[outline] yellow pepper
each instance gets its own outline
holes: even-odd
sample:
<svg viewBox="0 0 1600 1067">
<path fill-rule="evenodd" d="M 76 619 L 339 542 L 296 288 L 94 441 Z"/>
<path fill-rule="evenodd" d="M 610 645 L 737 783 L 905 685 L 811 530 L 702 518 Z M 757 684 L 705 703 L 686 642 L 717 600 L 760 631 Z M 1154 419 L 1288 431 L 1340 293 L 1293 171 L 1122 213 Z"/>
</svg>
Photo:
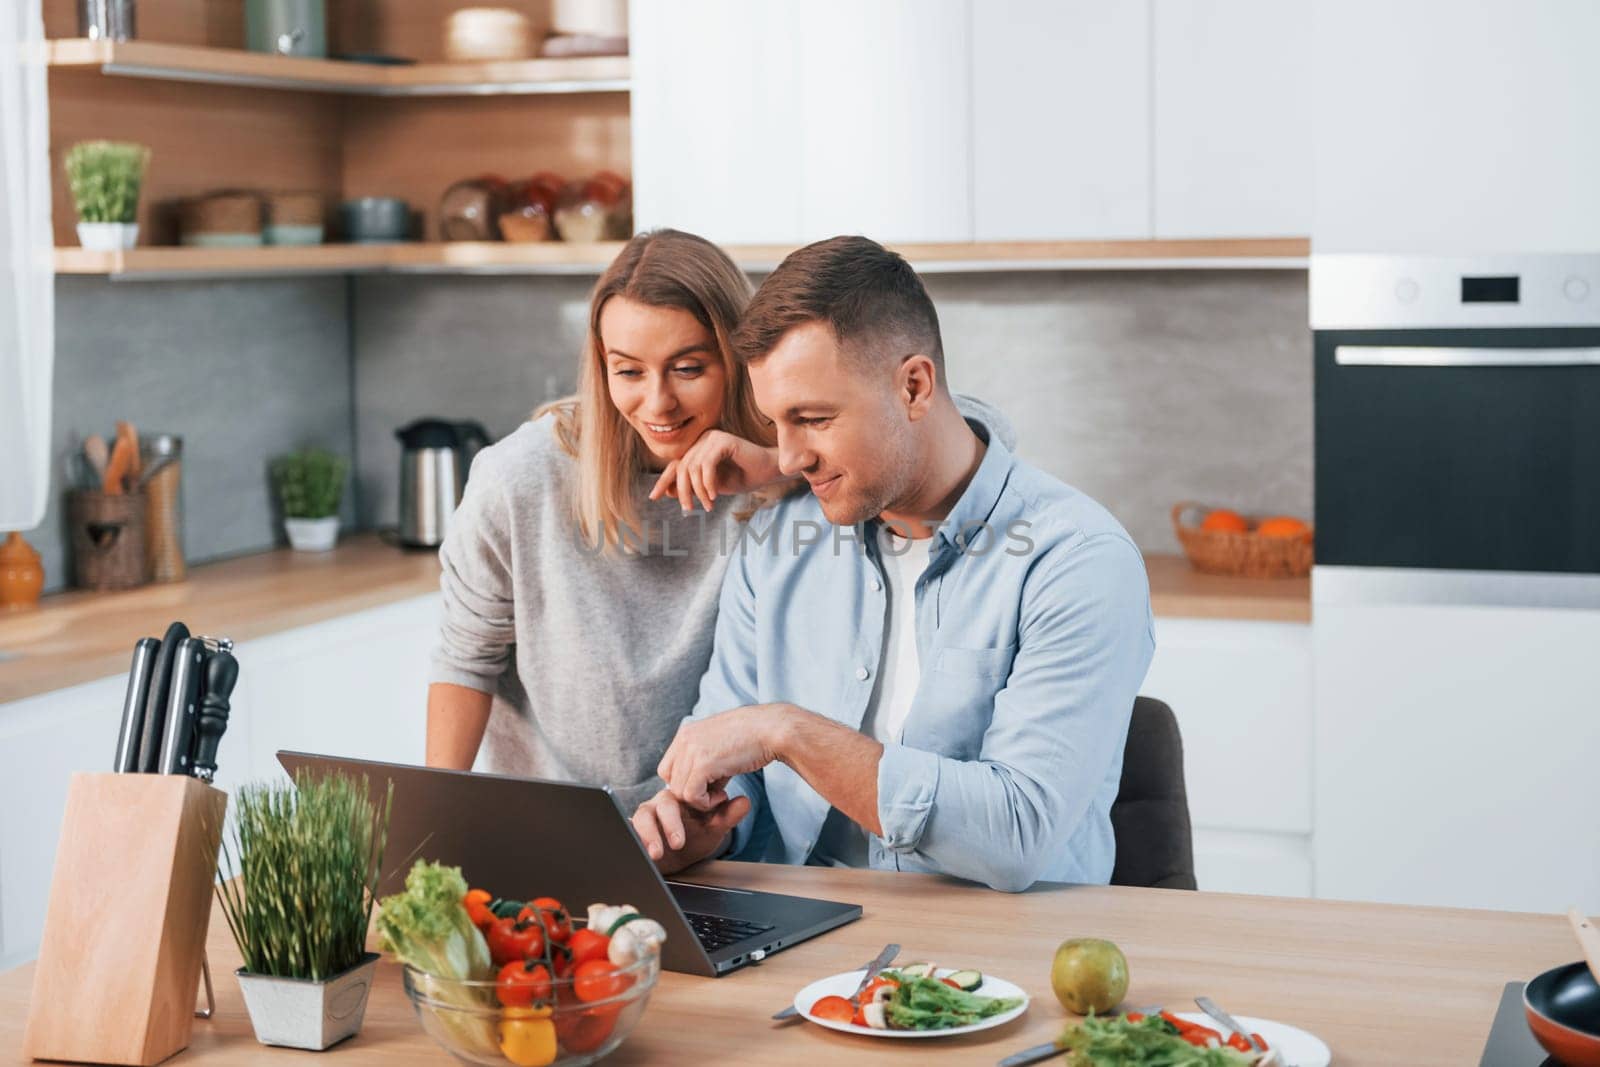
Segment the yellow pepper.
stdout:
<svg viewBox="0 0 1600 1067">
<path fill-rule="evenodd" d="M 547 1006 L 530 1007 L 508 1007 L 503 1010 L 503 1016 L 498 1028 L 501 1053 L 519 1067 L 545 1067 L 555 1061 L 558 1051 L 556 1031 L 551 1016 L 553 1011 Z"/>
</svg>

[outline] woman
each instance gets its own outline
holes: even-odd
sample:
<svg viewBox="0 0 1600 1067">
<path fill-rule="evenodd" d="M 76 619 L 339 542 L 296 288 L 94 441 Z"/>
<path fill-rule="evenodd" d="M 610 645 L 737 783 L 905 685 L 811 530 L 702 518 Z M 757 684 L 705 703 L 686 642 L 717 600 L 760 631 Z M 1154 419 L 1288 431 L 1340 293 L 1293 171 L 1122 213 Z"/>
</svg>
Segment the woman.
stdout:
<svg viewBox="0 0 1600 1067">
<path fill-rule="evenodd" d="M 656 765 L 693 703 L 710 656 L 718 596 L 740 494 L 780 480 L 770 427 L 755 407 L 746 375 L 733 361 L 728 339 L 752 292 L 748 280 L 720 248 L 689 234 L 664 229 L 632 238 L 599 280 L 592 296 L 578 394 L 545 407 L 512 435 L 479 453 L 441 552 L 444 613 L 428 696 L 427 764 L 469 769 L 484 741 L 487 770 L 610 786 L 627 812 L 657 791 Z"/>
</svg>

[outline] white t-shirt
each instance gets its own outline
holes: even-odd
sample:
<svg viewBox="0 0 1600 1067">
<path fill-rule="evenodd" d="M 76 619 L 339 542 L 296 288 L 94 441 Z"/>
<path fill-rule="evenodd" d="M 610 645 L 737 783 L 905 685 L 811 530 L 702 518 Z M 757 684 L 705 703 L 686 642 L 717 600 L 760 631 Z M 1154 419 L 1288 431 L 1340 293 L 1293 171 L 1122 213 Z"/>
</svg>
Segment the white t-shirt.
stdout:
<svg viewBox="0 0 1600 1067">
<path fill-rule="evenodd" d="M 907 541 L 880 527 L 878 547 L 887 586 L 888 613 L 882 654 L 872 694 L 860 730 L 884 744 L 899 741 L 920 681 L 920 666 L 917 646 L 915 589 L 917 580 L 929 565 L 935 537 Z M 868 866 L 868 833 L 836 809 L 829 810 L 810 861 L 815 864 L 858 867 Z"/>
</svg>

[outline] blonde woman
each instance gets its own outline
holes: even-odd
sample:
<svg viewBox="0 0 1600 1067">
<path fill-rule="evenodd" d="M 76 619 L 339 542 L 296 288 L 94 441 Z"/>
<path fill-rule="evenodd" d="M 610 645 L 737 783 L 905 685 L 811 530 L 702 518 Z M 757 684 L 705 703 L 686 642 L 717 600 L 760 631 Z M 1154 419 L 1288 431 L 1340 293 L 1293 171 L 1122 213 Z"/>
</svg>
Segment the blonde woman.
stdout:
<svg viewBox="0 0 1600 1067">
<path fill-rule="evenodd" d="M 694 702 L 711 650 L 719 591 L 745 493 L 780 481 L 770 427 L 754 406 L 747 378 L 734 361 L 728 340 L 752 292 L 747 278 L 717 246 L 689 234 L 665 230 L 633 237 L 599 280 L 592 295 L 577 396 L 545 406 L 513 434 L 476 455 L 464 498 L 441 549 L 443 618 L 429 686 L 426 758 L 430 766 L 469 769 L 482 748 L 486 770 L 609 786 L 627 813 L 660 788 L 656 765 Z"/>
</svg>

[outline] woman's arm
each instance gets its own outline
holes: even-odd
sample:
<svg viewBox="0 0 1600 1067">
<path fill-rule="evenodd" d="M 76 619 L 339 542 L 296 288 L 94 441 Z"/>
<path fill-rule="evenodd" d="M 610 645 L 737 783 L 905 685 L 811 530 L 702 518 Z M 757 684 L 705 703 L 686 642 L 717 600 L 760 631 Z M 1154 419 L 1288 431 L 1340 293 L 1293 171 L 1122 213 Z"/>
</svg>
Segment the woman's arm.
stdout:
<svg viewBox="0 0 1600 1067">
<path fill-rule="evenodd" d="M 428 690 L 425 764 L 429 767 L 462 770 L 471 770 L 480 746 L 490 714 L 492 697 L 489 693 L 456 684 L 437 682 L 430 685 Z"/>
</svg>

